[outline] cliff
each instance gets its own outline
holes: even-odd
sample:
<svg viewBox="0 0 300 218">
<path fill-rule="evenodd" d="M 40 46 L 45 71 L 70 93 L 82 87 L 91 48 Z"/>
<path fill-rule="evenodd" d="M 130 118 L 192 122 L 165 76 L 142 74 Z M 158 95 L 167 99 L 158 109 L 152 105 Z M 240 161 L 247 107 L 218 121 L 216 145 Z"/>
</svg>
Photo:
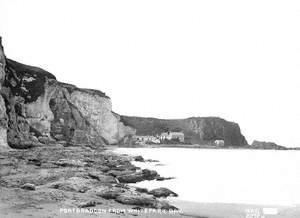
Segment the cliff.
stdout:
<svg viewBox="0 0 300 218">
<path fill-rule="evenodd" d="M 195 144 L 210 144 L 217 140 L 224 140 L 226 146 L 244 146 L 248 144 L 245 138 L 241 133 L 239 125 L 233 122 L 230 122 L 220 118 L 216 117 L 193 117 L 185 119 L 172 119 L 168 120 L 164 119 L 148 118 L 136 117 L 122 116 L 121 120 L 125 125 L 133 127 L 137 130 L 136 135 L 153 135 L 160 134 L 167 131 L 179 131 L 184 133 L 185 137 L 185 142 Z"/>
<path fill-rule="evenodd" d="M 0 148 L 6 148 L 8 147 L 7 142 L 7 122 L 6 109 L 3 97 L 0 94 Z M 2 40 L 0 36 L 0 90 L 2 89 L 2 85 L 5 78 L 6 59 L 5 57 L 4 50 L 2 44 Z"/>
<path fill-rule="evenodd" d="M 109 144 L 116 144 L 127 143 L 128 139 L 133 135 L 154 135 L 169 131 L 184 131 L 186 143 L 209 144 L 214 142 L 214 140 L 224 140 L 226 146 L 243 146 L 248 144 L 241 132 L 238 124 L 214 117 L 208 117 L 204 118 L 196 117 L 174 120 L 166 120 L 151 118 L 146 118 L 121 116 L 113 112 L 111 100 L 106 94 L 98 90 L 85 89 L 79 88 L 73 85 L 59 82 L 54 75 L 40 68 L 26 65 L 12 60 L 5 57 L 5 56 L 0 38 L 0 88 L 1 92 L 0 101 L 0 144 L 2 148 L 27 148 L 44 144 L 50 144 L 58 141 L 63 144 L 68 145 L 84 145 L 93 147 L 102 146 Z"/>
<path fill-rule="evenodd" d="M 0 142 L 2 147 L 26 148 L 42 144 L 48 144 L 55 141 L 59 141 L 66 144 L 94 146 L 102 146 L 108 144 L 114 144 L 121 143 L 126 137 L 135 133 L 135 130 L 122 124 L 118 115 L 112 112 L 112 106 L 110 98 L 100 91 L 88 89 L 81 89 L 73 85 L 62 83 L 57 81 L 55 76 L 43 69 L 22 64 L 6 58 L 1 43 L 0 50 L 0 78 L 1 84 L 0 113 Z"/>
</svg>

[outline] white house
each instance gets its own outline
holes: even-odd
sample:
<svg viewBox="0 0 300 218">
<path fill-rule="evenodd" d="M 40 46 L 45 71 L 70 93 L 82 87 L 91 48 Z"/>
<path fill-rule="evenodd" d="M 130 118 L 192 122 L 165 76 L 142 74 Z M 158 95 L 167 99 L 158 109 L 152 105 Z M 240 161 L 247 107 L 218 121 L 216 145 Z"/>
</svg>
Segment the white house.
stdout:
<svg viewBox="0 0 300 218">
<path fill-rule="evenodd" d="M 163 140 L 167 139 L 168 140 L 174 140 L 178 139 L 180 142 L 184 142 L 184 133 L 182 132 L 164 132 L 166 133 L 162 133 L 160 136 L 160 139 Z"/>
<path fill-rule="evenodd" d="M 144 136 L 135 135 L 134 137 L 133 135 L 133 139 L 138 143 L 141 144 L 150 143 L 159 144 L 160 142 L 159 138 L 156 138 L 158 137 L 148 135 Z"/>
<path fill-rule="evenodd" d="M 223 147 L 225 144 L 224 140 L 216 140 L 215 139 L 214 144 L 219 147 Z"/>
</svg>

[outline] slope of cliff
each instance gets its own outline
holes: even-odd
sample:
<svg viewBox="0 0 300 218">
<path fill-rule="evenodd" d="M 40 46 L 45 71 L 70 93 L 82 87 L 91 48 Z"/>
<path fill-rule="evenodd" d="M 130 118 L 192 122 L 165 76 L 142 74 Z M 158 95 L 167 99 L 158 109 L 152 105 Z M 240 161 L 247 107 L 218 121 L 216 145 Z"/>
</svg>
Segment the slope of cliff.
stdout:
<svg viewBox="0 0 300 218">
<path fill-rule="evenodd" d="M 217 140 L 224 140 L 226 146 L 244 146 L 248 144 L 245 138 L 241 133 L 239 125 L 233 122 L 230 122 L 220 118 L 216 117 L 193 117 L 185 119 L 172 119 L 168 120 L 164 119 L 148 118 L 136 117 L 122 116 L 121 120 L 124 124 L 132 127 L 137 130 L 137 135 L 153 135 L 160 134 L 167 131 L 182 131 L 185 135 L 185 142 L 195 144 L 210 144 Z"/>
<path fill-rule="evenodd" d="M 55 141 L 59 141 L 69 144 L 75 145 L 102 146 L 108 144 L 116 144 L 121 142 L 127 137 L 135 133 L 135 130 L 122 124 L 119 116 L 112 112 L 112 106 L 110 98 L 99 90 L 81 89 L 73 85 L 62 83 L 57 81 L 55 76 L 48 72 L 40 68 L 26 65 L 6 58 L 2 45 L 0 42 L 0 78 L 1 84 L 0 113 L 0 143 L 2 147 L 26 148 L 43 144 L 48 144 Z"/>
</svg>

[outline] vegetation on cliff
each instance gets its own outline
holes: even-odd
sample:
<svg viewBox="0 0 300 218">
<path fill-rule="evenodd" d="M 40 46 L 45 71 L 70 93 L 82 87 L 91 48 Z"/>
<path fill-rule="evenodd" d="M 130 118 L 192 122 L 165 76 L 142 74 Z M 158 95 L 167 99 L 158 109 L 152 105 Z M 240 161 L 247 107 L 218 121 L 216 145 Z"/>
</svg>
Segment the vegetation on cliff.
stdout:
<svg viewBox="0 0 300 218">
<path fill-rule="evenodd" d="M 198 144 L 208 144 L 212 143 L 216 140 L 224 140 L 226 146 L 244 146 L 248 145 L 248 144 L 245 138 L 241 133 L 239 125 L 233 122 L 230 122 L 218 117 L 193 117 L 185 119 L 164 119 L 150 118 L 136 117 L 122 116 L 121 120 L 125 125 L 133 127 L 137 130 L 136 135 L 155 135 L 163 133 L 168 131 L 183 132 L 186 143 Z"/>
</svg>

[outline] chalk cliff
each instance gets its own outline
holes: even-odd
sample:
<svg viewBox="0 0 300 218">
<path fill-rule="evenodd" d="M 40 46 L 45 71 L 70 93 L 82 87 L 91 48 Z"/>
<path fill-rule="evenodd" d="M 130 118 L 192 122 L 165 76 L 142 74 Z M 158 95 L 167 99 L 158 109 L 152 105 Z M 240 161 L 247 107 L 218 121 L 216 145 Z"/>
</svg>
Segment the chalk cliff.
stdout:
<svg viewBox="0 0 300 218">
<path fill-rule="evenodd" d="M 179 131 L 184 133 L 185 137 L 185 141 L 188 143 L 204 145 L 205 144 L 212 144 L 216 140 L 224 140 L 226 146 L 244 146 L 248 145 L 248 144 L 245 138 L 241 133 L 239 125 L 236 123 L 227 121 L 223 119 L 216 117 L 193 117 L 185 119 L 175 119 L 171 120 L 151 118 L 133 117 L 126 116 L 122 116 L 121 120 L 125 125 L 133 127 L 137 130 L 137 135 L 153 135 L 160 134 L 167 131 Z"/>
<path fill-rule="evenodd" d="M 102 146 L 106 144 L 114 144 L 121 143 L 127 137 L 135 133 L 135 130 L 122 124 L 119 115 L 112 112 L 112 106 L 110 98 L 100 91 L 87 89 L 80 89 L 73 85 L 61 83 L 57 81 L 54 75 L 40 68 L 26 65 L 17 62 L 6 58 L 1 43 L 0 52 L 0 76 L 1 86 L 0 111 L 0 140 L 1 146 L 9 146 L 15 148 L 27 148 L 45 143 L 47 144 L 58 140 L 67 144 L 94 146 Z"/>
</svg>

